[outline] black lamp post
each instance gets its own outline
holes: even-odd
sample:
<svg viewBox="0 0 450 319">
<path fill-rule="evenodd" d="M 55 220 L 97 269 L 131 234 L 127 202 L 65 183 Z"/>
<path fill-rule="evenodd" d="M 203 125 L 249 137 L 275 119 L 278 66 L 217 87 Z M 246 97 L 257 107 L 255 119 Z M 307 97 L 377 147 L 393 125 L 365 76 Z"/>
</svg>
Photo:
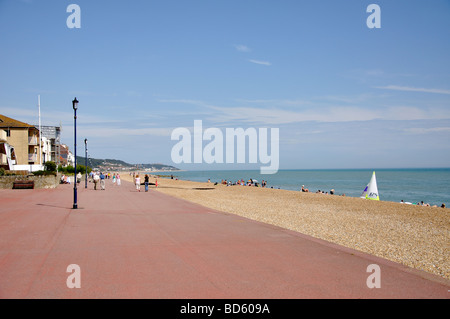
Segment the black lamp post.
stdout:
<svg viewBox="0 0 450 319">
<path fill-rule="evenodd" d="M 73 209 L 77 209 L 78 208 L 77 203 L 77 157 L 76 152 L 77 148 L 76 135 L 76 120 L 77 118 L 76 113 L 79 101 L 75 98 L 72 102 L 74 111 L 74 149 L 75 163 L 75 167 L 74 174 L 75 172 L 74 183 L 74 198 Z"/>
<path fill-rule="evenodd" d="M 85 143 L 85 188 L 87 188 L 87 178 L 88 180 L 87 165 L 87 139 L 86 137 L 84 141 Z"/>
</svg>

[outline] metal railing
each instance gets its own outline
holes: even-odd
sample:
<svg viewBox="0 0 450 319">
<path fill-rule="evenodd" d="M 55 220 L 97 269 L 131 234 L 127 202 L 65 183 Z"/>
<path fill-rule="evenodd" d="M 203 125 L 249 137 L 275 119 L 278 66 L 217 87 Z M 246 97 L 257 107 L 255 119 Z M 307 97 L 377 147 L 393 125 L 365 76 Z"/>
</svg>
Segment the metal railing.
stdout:
<svg viewBox="0 0 450 319">
<path fill-rule="evenodd" d="M 36 145 L 38 144 L 38 140 L 37 137 L 33 136 L 30 137 L 29 135 L 28 140 L 28 144 L 31 145 Z"/>
</svg>

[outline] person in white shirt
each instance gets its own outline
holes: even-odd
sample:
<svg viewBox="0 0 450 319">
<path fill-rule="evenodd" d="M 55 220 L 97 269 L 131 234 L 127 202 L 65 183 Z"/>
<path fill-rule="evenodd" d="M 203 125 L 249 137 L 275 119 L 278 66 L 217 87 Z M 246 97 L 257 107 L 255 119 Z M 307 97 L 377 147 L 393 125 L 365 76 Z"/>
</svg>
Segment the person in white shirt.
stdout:
<svg viewBox="0 0 450 319">
<path fill-rule="evenodd" d="M 97 190 L 97 186 L 100 178 L 98 174 L 96 172 L 93 177 L 94 183 L 94 190 Z"/>
<path fill-rule="evenodd" d="M 135 180 L 136 189 L 140 192 L 140 179 L 139 175 L 136 175 Z"/>
</svg>

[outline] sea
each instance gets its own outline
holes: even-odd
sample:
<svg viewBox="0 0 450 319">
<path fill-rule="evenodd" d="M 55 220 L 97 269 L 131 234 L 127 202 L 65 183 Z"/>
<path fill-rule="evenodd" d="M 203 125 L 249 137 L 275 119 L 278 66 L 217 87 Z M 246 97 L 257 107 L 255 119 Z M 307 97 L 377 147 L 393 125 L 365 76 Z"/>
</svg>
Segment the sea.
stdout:
<svg viewBox="0 0 450 319">
<path fill-rule="evenodd" d="M 205 182 L 209 179 L 213 183 L 225 180 L 235 182 L 242 179 L 246 182 L 250 179 L 256 180 L 260 183 L 264 180 L 270 188 L 300 191 L 303 184 L 311 192 L 321 191 L 328 192 L 333 189 L 338 196 L 344 194 L 351 197 L 360 197 L 364 189 L 369 182 L 375 170 L 376 178 L 380 200 L 385 201 L 398 202 L 402 201 L 413 203 L 422 202 L 440 206 L 444 203 L 448 208 L 450 203 L 450 168 L 419 168 L 415 169 L 328 169 L 306 170 L 279 170 L 275 175 L 260 174 L 259 170 L 216 170 L 194 171 L 181 171 L 171 172 L 175 178 L 193 181 Z"/>
</svg>

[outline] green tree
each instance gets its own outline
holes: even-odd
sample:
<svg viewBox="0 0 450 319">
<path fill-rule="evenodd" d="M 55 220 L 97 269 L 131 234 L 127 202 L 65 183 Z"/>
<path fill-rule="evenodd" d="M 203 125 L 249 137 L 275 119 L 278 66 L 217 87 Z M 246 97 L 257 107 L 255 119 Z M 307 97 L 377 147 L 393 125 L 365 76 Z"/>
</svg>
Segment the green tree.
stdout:
<svg viewBox="0 0 450 319">
<path fill-rule="evenodd" d="M 77 173 L 85 174 L 86 168 L 84 165 L 77 164 Z"/>
<path fill-rule="evenodd" d="M 56 170 L 56 163 L 52 161 L 48 161 L 44 163 L 45 167 L 45 171 L 50 172 L 55 172 Z"/>
<path fill-rule="evenodd" d="M 76 169 L 72 166 L 70 165 L 64 168 L 66 173 L 71 174 L 73 174 L 75 170 Z"/>
</svg>

